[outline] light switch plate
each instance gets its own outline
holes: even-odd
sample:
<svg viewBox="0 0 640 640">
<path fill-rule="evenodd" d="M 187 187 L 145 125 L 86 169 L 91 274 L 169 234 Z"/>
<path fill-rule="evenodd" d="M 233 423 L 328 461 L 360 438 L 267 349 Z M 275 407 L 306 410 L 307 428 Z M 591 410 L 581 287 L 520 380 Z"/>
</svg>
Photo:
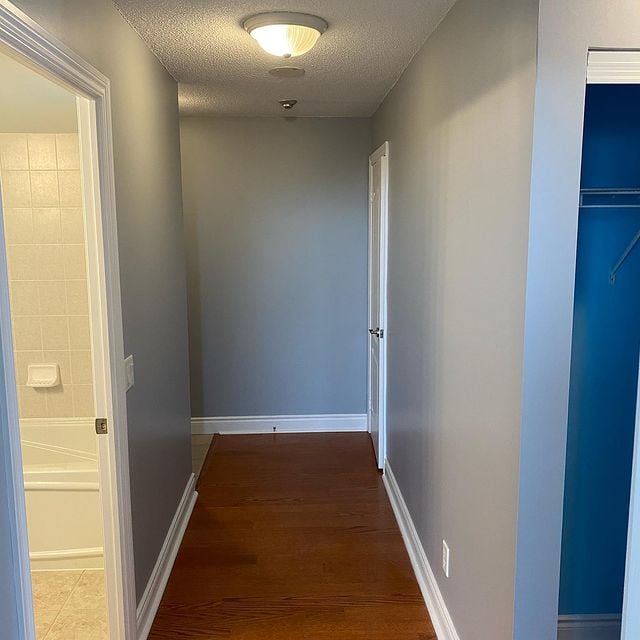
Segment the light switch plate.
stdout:
<svg viewBox="0 0 640 640">
<path fill-rule="evenodd" d="M 133 387 L 135 382 L 134 366 L 134 362 L 133 355 L 129 355 L 124 362 L 125 367 L 126 387 L 127 391 Z"/>
</svg>

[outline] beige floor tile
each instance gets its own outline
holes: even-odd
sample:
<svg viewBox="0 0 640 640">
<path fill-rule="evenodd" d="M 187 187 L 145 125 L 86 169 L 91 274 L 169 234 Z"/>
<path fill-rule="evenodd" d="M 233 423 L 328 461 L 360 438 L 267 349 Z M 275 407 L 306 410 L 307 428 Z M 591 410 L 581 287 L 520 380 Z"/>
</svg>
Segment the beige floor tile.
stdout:
<svg viewBox="0 0 640 640">
<path fill-rule="evenodd" d="M 209 448 L 204 447 L 202 448 L 196 448 L 192 449 L 192 458 L 195 460 L 203 460 L 206 456 L 208 449 Z"/>
<path fill-rule="evenodd" d="M 212 441 L 214 435 L 204 434 L 196 434 L 192 436 L 192 443 L 195 447 L 200 446 L 205 446 L 208 448 Z"/>
<path fill-rule="evenodd" d="M 204 463 L 204 459 L 193 459 L 192 464 L 192 473 L 197 477 L 195 478 L 199 477 L 201 471 Z"/>
<path fill-rule="evenodd" d="M 37 640 L 43 640 L 51 627 L 55 619 L 59 612 L 59 609 L 44 609 L 36 606 L 35 610 L 35 614 L 36 636 Z"/>
<path fill-rule="evenodd" d="M 192 455 L 193 459 L 197 459 L 202 460 L 206 457 L 209 447 L 196 447 L 192 448 Z"/>
<path fill-rule="evenodd" d="M 65 603 L 81 577 L 82 571 L 36 571 L 32 573 L 32 585 L 34 605 L 37 610 L 43 610 L 60 609 Z"/>
<path fill-rule="evenodd" d="M 46 637 L 46 640 L 107 640 L 108 636 L 106 610 L 74 610 L 65 608 L 60 613 L 53 624 Z"/>
<path fill-rule="evenodd" d="M 197 478 L 201 471 L 209 449 L 213 439 L 213 435 L 205 434 L 197 434 L 192 436 L 192 471 Z"/>
<path fill-rule="evenodd" d="M 83 573 L 64 606 L 63 611 L 70 610 L 106 610 L 106 599 L 105 592 L 104 571 L 100 570 L 88 570 Z"/>
</svg>

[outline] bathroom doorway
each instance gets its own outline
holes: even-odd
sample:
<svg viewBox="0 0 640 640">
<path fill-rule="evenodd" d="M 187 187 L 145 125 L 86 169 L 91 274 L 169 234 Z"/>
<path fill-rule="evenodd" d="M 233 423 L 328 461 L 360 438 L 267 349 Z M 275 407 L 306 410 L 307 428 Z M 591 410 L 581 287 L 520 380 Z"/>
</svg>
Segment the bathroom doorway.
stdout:
<svg viewBox="0 0 640 640">
<path fill-rule="evenodd" d="M 21 594 L 23 633 L 25 639 L 89 638 L 134 638 L 136 623 L 128 469 L 124 369 L 110 145 L 108 81 L 59 45 L 18 11 L 3 5 L 0 9 L 0 329 L 2 351 L 4 395 L 0 404 L 3 452 L 9 459 L 12 476 L 16 566 L 21 570 L 15 589 Z M 10 31 L 2 26 L 7 18 L 13 23 Z"/>
<path fill-rule="evenodd" d="M 76 96 L 4 54 L 0 58 L 3 96 L 0 100 L 0 180 L 9 287 L 15 373 L 18 402 L 24 484 L 37 639 L 60 635 L 63 629 L 72 629 L 81 622 L 95 630 L 95 637 L 106 637 L 106 604 L 104 584 L 104 548 L 100 505 L 93 361 L 90 324 L 84 212 L 81 179 Z"/>
</svg>

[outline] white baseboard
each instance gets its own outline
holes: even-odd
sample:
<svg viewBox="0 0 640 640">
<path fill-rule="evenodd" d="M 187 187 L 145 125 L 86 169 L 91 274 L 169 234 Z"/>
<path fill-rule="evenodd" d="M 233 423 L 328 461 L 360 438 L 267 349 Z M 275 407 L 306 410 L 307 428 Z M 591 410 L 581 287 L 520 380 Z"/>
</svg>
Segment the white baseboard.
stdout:
<svg viewBox="0 0 640 640">
<path fill-rule="evenodd" d="M 103 547 L 94 547 L 90 548 L 85 548 L 69 549 L 50 551 L 42 551 L 30 552 L 29 555 L 32 571 L 94 570 L 104 568 L 104 554 Z"/>
<path fill-rule="evenodd" d="M 397 521 L 417 580 L 431 618 L 438 640 L 460 640 L 422 545 L 405 502 L 395 478 L 388 460 L 385 460 L 385 467 L 383 480 Z"/>
<path fill-rule="evenodd" d="M 607 614 L 605 615 L 563 615 L 559 616 L 558 625 L 558 640 L 620 640 L 621 632 L 621 614 Z"/>
<path fill-rule="evenodd" d="M 197 498 L 197 493 L 195 489 L 195 477 L 192 473 L 188 482 L 164 541 L 157 560 L 137 609 L 137 618 L 138 640 L 146 640 L 154 620 L 177 554 Z"/>
<path fill-rule="evenodd" d="M 192 434 L 251 434 L 284 433 L 329 432 L 354 432 L 367 431 L 367 414 L 328 414 L 325 415 L 253 416 L 209 417 L 195 417 L 191 418 Z"/>
</svg>

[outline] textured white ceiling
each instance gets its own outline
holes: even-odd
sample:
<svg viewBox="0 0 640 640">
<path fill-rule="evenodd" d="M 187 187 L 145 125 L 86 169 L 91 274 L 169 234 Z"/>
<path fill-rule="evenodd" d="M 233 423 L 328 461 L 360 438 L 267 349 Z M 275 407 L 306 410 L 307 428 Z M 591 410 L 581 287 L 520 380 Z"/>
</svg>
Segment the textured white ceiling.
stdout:
<svg viewBox="0 0 640 640">
<path fill-rule="evenodd" d="M 298 99 L 299 103 L 289 115 L 308 116 L 371 116 L 409 62 L 456 0 L 114 0 L 115 4 L 179 83 L 180 109 L 185 114 L 248 115 L 282 115 L 283 111 L 277 101 L 286 98 Z M 247 16 L 268 11 L 295 11 L 314 14 L 326 19 L 330 27 L 310 53 L 287 61 L 268 55 L 241 26 Z M 307 72 L 303 77 L 285 79 L 269 76 L 268 69 L 281 65 L 302 66 Z"/>
</svg>

